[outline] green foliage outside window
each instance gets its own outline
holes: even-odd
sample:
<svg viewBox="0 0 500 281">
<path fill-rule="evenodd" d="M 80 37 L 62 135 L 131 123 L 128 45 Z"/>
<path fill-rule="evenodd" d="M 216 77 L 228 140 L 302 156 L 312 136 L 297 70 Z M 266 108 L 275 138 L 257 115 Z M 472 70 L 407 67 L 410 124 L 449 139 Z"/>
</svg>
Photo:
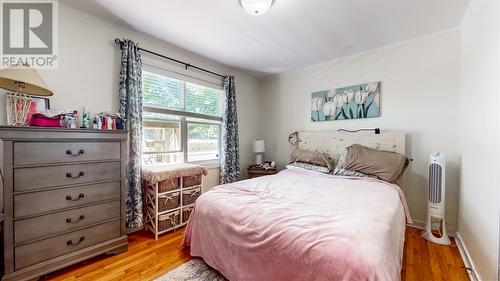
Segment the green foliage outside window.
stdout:
<svg viewBox="0 0 500 281">
<path fill-rule="evenodd" d="M 189 114 L 171 112 L 167 113 L 148 112 L 144 110 L 143 115 L 144 125 L 143 130 L 144 134 L 143 147 L 145 151 L 151 153 L 144 156 L 144 163 L 148 164 L 157 163 L 169 163 L 182 161 L 183 154 L 178 152 L 172 153 L 162 153 L 166 151 L 176 151 L 182 149 L 180 141 L 187 143 L 187 158 L 183 161 L 195 161 L 217 159 L 219 154 L 220 121 L 214 121 L 212 117 L 207 119 L 202 116 L 193 119 Z M 207 116 L 221 116 L 221 99 L 222 91 L 217 89 L 207 87 L 149 72 L 143 72 L 143 105 L 201 114 Z M 187 129 L 187 139 L 181 140 L 181 129 L 185 125 Z M 170 132 L 167 137 L 166 132 Z"/>
<path fill-rule="evenodd" d="M 143 104 L 156 105 L 169 108 L 176 109 L 182 109 L 182 91 L 183 83 L 182 81 L 154 74 L 153 73 L 143 72 L 142 89 L 143 87 Z"/>
<path fill-rule="evenodd" d="M 188 139 L 200 139 L 198 140 L 207 139 L 218 140 L 219 132 L 219 126 L 217 125 L 205 124 L 197 124 L 189 123 L 188 126 Z"/>
<path fill-rule="evenodd" d="M 143 72 L 143 104 L 148 105 L 157 105 L 162 107 L 209 115 L 220 116 L 220 99 L 221 91 L 187 82 L 147 72 Z"/>
</svg>

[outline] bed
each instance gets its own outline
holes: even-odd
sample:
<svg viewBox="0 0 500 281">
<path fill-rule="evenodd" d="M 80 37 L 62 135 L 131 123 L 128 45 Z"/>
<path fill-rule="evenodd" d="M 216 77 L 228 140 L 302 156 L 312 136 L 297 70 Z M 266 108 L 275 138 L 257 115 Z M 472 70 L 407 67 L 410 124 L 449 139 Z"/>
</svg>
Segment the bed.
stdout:
<svg viewBox="0 0 500 281">
<path fill-rule="evenodd" d="M 289 168 L 275 175 L 263 177 L 217 186 L 199 198 L 186 228 L 184 244 L 190 247 L 191 255 L 203 258 L 207 264 L 216 269 L 231 281 L 248 280 L 399 280 L 403 251 L 405 224 L 411 221 L 403 192 L 398 185 L 371 178 L 359 178 L 328 175 L 297 168 Z M 298 146 L 324 145 L 322 136 L 327 136 L 331 144 L 330 148 L 324 148 L 332 154 L 351 142 L 368 144 L 373 147 L 390 147 L 395 151 L 404 150 L 403 134 L 399 133 L 393 136 L 368 135 L 364 138 L 356 139 L 349 135 L 333 141 L 331 133 L 322 135 L 318 132 L 299 135 Z"/>
</svg>

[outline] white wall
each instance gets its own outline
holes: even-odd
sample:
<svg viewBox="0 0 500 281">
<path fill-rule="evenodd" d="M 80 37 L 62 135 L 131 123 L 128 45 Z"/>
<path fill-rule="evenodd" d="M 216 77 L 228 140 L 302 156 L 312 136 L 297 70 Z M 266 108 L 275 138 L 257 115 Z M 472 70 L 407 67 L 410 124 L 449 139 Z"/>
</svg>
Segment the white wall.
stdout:
<svg viewBox="0 0 500 281">
<path fill-rule="evenodd" d="M 491 0 L 476 0 L 464 22 L 461 41 L 462 47 L 461 58 L 462 62 L 459 122 L 459 145 L 461 153 L 461 180 L 460 191 L 458 231 L 480 278 L 485 281 L 490 280 L 497 280 L 497 274 L 499 231 L 499 178 L 500 164 L 499 141 L 500 127 L 498 105 L 499 107 L 500 57 L 500 2 Z"/>
<path fill-rule="evenodd" d="M 55 70 L 39 70 L 40 74 L 54 94 L 50 99 L 52 108 L 65 109 L 81 109 L 83 105 L 90 106 L 92 113 L 105 111 L 118 112 L 118 92 L 119 72 L 121 51 L 113 41 L 115 37 L 132 39 L 142 47 L 206 68 L 218 73 L 234 75 L 236 80 L 240 133 L 241 159 L 242 171 L 246 172 L 246 166 L 253 161 L 253 154 L 250 148 L 252 140 L 257 137 L 258 123 L 256 112 L 258 108 L 258 83 L 257 79 L 248 74 L 228 67 L 131 29 L 114 24 L 66 7 L 61 6 L 59 10 L 59 68 Z M 0 124 L 5 124 L 5 109 L 0 116 Z M 1 94 L 0 108 L 5 108 L 5 97 Z M 180 65 L 172 65 L 181 69 Z"/>
<path fill-rule="evenodd" d="M 407 134 L 407 155 L 414 159 L 406 174 L 406 194 L 413 219 L 424 221 L 426 213 L 426 199 L 428 160 L 432 151 L 444 151 L 447 155 L 447 214 L 448 224 L 455 228 L 457 219 L 458 182 L 459 159 L 457 149 L 457 130 L 459 83 L 459 45 L 460 35 L 458 29 L 447 32 L 383 48 L 310 67 L 296 72 L 274 76 L 262 82 L 261 105 L 263 136 L 266 142 L 266 158 L 278 160 L 282 164 L 288 161 L 290 149 L 287 138 L 290 133 L 299 130 L 335 130 L 341 128 L 379 127 L 383 129 L 398 129 L 405 130 Z M 310 100 L 312 92 L 378 80 L 382 81 L 381 104 L 381 117 L 372 119 L 333 121 L 314 123 L 310 121 Z"/>
</svg>

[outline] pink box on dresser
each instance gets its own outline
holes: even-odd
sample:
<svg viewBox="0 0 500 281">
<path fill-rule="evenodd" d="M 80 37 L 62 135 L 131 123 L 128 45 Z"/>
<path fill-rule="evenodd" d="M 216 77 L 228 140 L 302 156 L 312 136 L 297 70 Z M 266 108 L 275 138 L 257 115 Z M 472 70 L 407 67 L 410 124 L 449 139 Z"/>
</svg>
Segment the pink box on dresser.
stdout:
<svg viewBox="0 0 500 281">
<path fill-rule="evenodd" d="M 39 113 L 36 113 L 31 116 L 30 125 L 30 126 L 51 127 L 61 127 L 61 115 L 57 115 L 53 117 L 49 117 L 43 114 Z"/>
</svg>

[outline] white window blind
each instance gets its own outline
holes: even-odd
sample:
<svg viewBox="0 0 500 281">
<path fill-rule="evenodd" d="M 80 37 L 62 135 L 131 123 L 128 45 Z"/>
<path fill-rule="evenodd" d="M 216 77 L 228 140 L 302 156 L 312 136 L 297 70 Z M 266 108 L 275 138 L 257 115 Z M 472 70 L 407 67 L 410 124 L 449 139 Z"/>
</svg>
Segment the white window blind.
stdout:
<svg viewBox="0 0 500 281">
<path fill-rule="evenodd" d="M 189 162 L 218 162 L 220 148 L 221 106 L 222 89 L 197 84 L 168 76 L 168 72 L 162 71 L 155 71 L 154 67 L 143 70 L 143 130 L 144 142 L 143 147 L 144 155 L 143 159 L 145 164 Z"/>
</svg>

